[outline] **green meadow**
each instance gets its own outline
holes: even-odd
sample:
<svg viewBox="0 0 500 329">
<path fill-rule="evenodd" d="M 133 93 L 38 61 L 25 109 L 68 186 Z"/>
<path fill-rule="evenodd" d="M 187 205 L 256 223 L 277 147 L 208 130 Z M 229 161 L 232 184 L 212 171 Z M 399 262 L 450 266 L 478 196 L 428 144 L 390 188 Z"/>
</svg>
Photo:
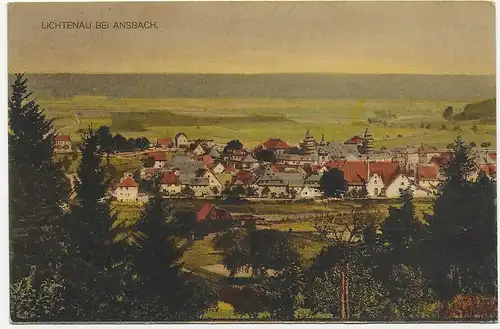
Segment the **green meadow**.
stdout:
<svg viewBox="0 0 500 329">
<path fill-rule="evenodd" d="M 496 131 L 494 122 L 483 122 L 476 120 L 453 122 L 446 121 L 441 117 L 446 106 L 452 106 L 457 114 L 462 111 L 468 102 L 415 100 L 297 99 L 243 98 L 182 98 L 160 99 L 113 98 L 93 96 L 77 96 L 70 98 L 39 99 L 39 102 L 61 133 L 71 134 L 75 141 L 79 140 L 81 132 L 89 126 L 110 125 L 114 133 L 120 133 L 127 137 L 145 136 L 152 141 L 159 137 L 170 137 L 181 131 L 193 139 L 200 138 L 212 139 L 223 144 L 232 139 L 238 139 L 250 148 L 272 137 L 278 137 L 294 144 L 303 138 L 306 129 L 310 128 L 314 136 L 319 139 L 323 133 L 326 140 L 344 141 L 355 134 L 362 134 L 367 126 L 373 133 L 376 143 L 376 148 L 412 145 L 427 143 L 440 147 L 446 146 L 460 133 L 467 141 L 476 143 L 489 142 L 495 145 L 495 135 Z M 377 119 L 390 113 L 390 119 L 384 124 L 371 122 L 367 122 L 371 119 Z M 471 128 L 475 124 L 480 131 L 473 132 Z"/>
</svg>

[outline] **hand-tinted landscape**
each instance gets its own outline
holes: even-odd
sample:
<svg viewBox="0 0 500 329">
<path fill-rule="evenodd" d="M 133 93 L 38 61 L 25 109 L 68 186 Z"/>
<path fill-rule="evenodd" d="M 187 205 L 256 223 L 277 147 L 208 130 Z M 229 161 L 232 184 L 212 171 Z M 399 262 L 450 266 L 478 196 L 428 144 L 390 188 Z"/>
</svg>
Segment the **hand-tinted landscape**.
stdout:
<svg viewBox="0 0 500 329">
<path fill-rule="evenodd" d="M 9 4 L 9 143 L 10 315 L 13 322 L 331 321 L 482 322 L 498 320 L 496 168 L 496 99 L 494 6 L 486 2 L 280 2 L 20 3 Z M 123 22 L 121 29 L 93 29 L 95 22 Z"/>
</svg>

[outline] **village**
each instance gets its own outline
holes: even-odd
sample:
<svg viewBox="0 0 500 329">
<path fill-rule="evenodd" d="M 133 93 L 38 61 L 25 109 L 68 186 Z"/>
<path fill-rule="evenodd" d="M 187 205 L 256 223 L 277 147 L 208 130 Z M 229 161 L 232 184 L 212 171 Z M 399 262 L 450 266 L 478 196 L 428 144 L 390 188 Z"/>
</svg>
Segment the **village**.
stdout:
<svg viewBox="0 0 500 329">
<path fill-rule="evenodd" d="M 212 140 L 192 140 L 181 131 L 172 138 L 158 138 L 144 153 L 143 167 L 133 172 L 128 172 L 112 187 L 111 196 L 119 202 L 136 203 L 146 203 L 151 192 L 151 188 L 157 181 L 165 198 L 206 199 L 231 198 L 259 200 L 322 202 L 328 200 L 320 186 L 320 180 L 323 174 L 334 167 L 343 172 L 348 188 L 342 199 L 399 199 L 402 190 L 411 189 L 414 198 L 432 198 L 436 193 L 441 177 L 440 170 L 450 155 L 449 150 L 423 144 L 419 146 L 376 150 L 374 139 L 369 129 L 343 142 L 325 141 L 323 135 L 318 142 L 308 128 L 304 138 L 294 146 L 278 138 L 271 138 L 252 149 L 247 149 L 237 140 L 230 141 L 227 145 L 218 145 Z M 470 179 L 474 180 L 481 171 L 490 177 L 496 176 L 496 150 L 482 147 L 474 147 L 470 150 L 474 157 L 477 169 Z M 63 153 L 72 151 L 70 135 L 57 135 L 55 142 L 55 152 Z"/>
</svg>

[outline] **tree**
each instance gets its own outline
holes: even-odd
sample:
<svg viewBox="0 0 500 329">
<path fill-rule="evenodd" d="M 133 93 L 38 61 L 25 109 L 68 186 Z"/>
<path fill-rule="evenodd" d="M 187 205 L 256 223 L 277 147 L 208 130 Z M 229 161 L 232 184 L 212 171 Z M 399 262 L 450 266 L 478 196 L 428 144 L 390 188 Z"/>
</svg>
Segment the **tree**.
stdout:
<svg viewBox="0 0 500 329">
<path fill-rule="evenodd" d="M 477 125 L 473 125 L 471 128 L 472 131 L 476 134 L 480 133 L 479 132 L 479 127 L 478 129 Z"/>
<path fill-rule="evenodd" d="M 64 252 L 62 248 L 66 239 L 66 227 L 63 206 L 68 203 L 69 186 L 68 181 L 62 172 L 62 164 L 53 160 L 53 144 L 54 130 L 50 120 L 47 120 L 43 112 L 27 89 L 27 80 L 23 74 L 16 74 L 12 87 L 12 93 L 8 102 L 9 128 L 8 140 L 9 180 L 9 213 L 11 274 L 10 279 L 14 282 L 29 276 L 34 265 L 37 275 L 33 283 L 36 289 L 38 284 L 45 278 L 51 277 L 63 260 Z"/>
<path fill-rule="evenodd" d="M 303 305 L 303 295 L 306 288 L 306 279 L 303 270 L 299 264 L 294 262 L 281 270 L 274 276 L 265 278 L 258 291 L 261 293 L 268 302 L 268 309 L 270 313 L 270 318 L 274 320 L 284 320 L 289 321 L 294 320 L 296 311 Z"/>
<path fill-rule="evenodd" d="M 457 295 L 452 300 L 446 312 L 446 317 L 464 320 L 496 320 L 498 316 L 498 303 L 496 298 L 492 298 L 470 295 Z"/>
<path fill-rule="evenodd" d="M 480 287 L 487 292 L 491 292 L 496 283 L 496 279 L 491 282 L 491 273 L 496 273 L 496 252 L 491 232 L 496 228 L 495 216 L 492 210 L 496 203 L 496 197 L 492 190 L 495 184 L 483 178 L 477 186 L 469 179 L 475 168 L 474 159 L 470 156 L 469 149 L 460 137 L 456 137 L 451 152 L 451 158 L 443 166 L 442 173 L 445 178 L 438 186 L 438 192 L 433 208 L 434 214 L 428 217 L 430 238 L 427 244 L 429 250 L 425 253 L 427 260 L 425 269 L 440 299 L 448 302 L 454 296 L 463 291 L 479 292 Z M 472 277 L 476 283 L 471 284 Z M 479 234 L 486 234 L 483 238 Z"/>
<path fill-rule="evenodd" d="M 113 151 L 113 137 L 111 133 L 110 127 L 106 126 L 101 126 L 97 129 L 96 133 L 97 132 L 99 144 L 101 148 L 106 154 L 106 164 L 109 164 L 109 157 L 110 155 Z"/>
<path fill-rule="evenodd" d="M 381 235 L 380 237 L 386 253 L 386 259 L 390 261 L 389 272 L 392 272 L 392 266 L 399 264 L 407 264 L 416 265 L 420 259 L 418 243 L 419 244 L 423 236 L 424 228 L 415 215 L 415 207 L 413 203 L 413 198 L 411 188 L 402 191 L 401 195 L 403 199 L 403 205 L 399 208 L 393 206 L 389 207 L 389 217 L 385 220 L 381 226 Z"/>
<path fill-rule="evenodd" d="M 364 230 L 369 226 L 376 225 L 381 219 L 381 213 L 373 209 L 353 208 L 350 213 L 340 213 L 321 215 L 314 222 L 314 226 L 316 230 L 326 238 L 331 240 L 338 244 L 354 244 L 362 239 Z"/>
<path fill-rule="evenodd" d="M 114 149 L 118 152 L 124 152 L 128 150 L 128 142 L 126 138 L 120 134 L 116 134 L 118 135 L 113 136 L 113 143 Z"/>
<path fill-rule="evenodd" d="M 448 120 L 452 119 L 453 115 L 453 111 L 454 112 L 452 107 L 450 106 L 449 106 L 444 110 L 443 114 L 443 118 L 446 120 Z"/>
<path fill-rule="evenodd" d="M 373 320 L 383 320 L 386 316 L 386 312 L 389 307 L 388 293 L 379 282 L 372 277 L 370 269 L 365 266 L 354 257 L 350 257 L 348 264 L 349 300 L 349 316 L 348 320 L 358 320 L 362 321 Z M 341 266 L 339 257 L 329 258 L 329 264 L 324 264 L 325 259 L 321 259 L 328 255 L 332 255 L 335 251 L 325 251 L 317 257 L 315 262 L 309 275 L 308 288 L 306 294 L 306 299 L 314 312 L 331 314 L 334 319 L 338 319 L 340 315 L 340 268 Z M 330 247 L 338 250 L 337 246 Z"/>
<path fill-rule="evenodd" d="M 266 277 L 269 270 L 279 271 L 299 261 L 299 256 L 289 234 L 281 231 L 268 229 L 262 230 L 256 230 L 249 226 L 246 230 L 232 229 L 223 234 L 218 236 L 214 241 L 214 246 L 216 250 L 220 250 L 222 255 L 222 261 L 232 276 L 242 269 L 252 269 L 252 275 L 256 278 Z"/>
<path fill-rule="evenodd" d="M 235 150 L 239 150 L 243 148 L 243 144 L 238 140 L 231 140 L 231 141 L 227 143 L 227 144 L 224 148 L 223 152 L 225 153 L 229 153 Z"/>
<path fill-rule="evenodd" d="M 346 192 L 348 188 L 348 184 L 344 177 L 344 173 L 340 170 L 336 168 L 332 168 L 325 172 L 322 176 L 319 182 L 321 191 L 323 191 L 324 195 L 328 197 L 339 197 L 343 196 Z"/>
<path fill-rule="evenodd" d="M 156 162 L 154 157 L 148 156 L 150 157 L 144 157 L 146 158 L 142 159 L 144 169 L 145 168 L 153 168 Z"/>
<path fill-rule="evenodd" d="M 175 222 L 172 209 L 157 190 L 155 195 L 148 203 L 137 223 L 135 229 L 139 232 L 133 254 L 133 268 L 134 280 L 131 292 L 126 297 L 132 304 L 132 310 L 131 317 L 136 321 L 183 321 L 199 319 L 206 309 L 214 305 L 213 296 L 200 294 L 207 288 L 200 287 L 189 281 L 187 276 L 181 270 L 181 260 L 182 252 L 177 246 L 179 242 L 176 235 Z"/>
<path fill-rule="evenodd" d="M 71 206 L 71 223 L 69 234 L 68 256 L 62 270 L 62 275 L 69 281 L 63 294 L 68 306 L 65 312 L 65 319 L 83 321 L 116 320 L 121 319 L 119 298 L 121 294 L 120 265 L 123 261 L 124 247 L 123 243 L 113 243 L 116 236 L 113 225 L 117 215 L 112 214 L 108 202 L 105 197 L 108 186 L 108 182 L 104 180 L 104 168 L 102 164 L 103 151 L 100 147 L 97 132 L 89 128 L 88 132 L 82 136 L 82 143 L 80 149 L 82 156 L 77 172 L 75 203 Z"/>
<path fill-rule="evenodd" d="M 141 151 L 146 149 L 149 148 L 150 144 L 150 141 L 145 137 L 137 137 L 134 142 L 135 146 Z"/>
<path fill-rule="evenodd" d="M 264 162 L 276 163 L 276 157 L 275 153 L 271 150 L 267 149 L 266 149 L 256 152 L 254 157 L 259 161 Z"/>
<path fill-rule="evenodd" d="M 469 145 L 472 149 L 472 147 L 476 147 L 477 146 L 475 142 L 472 141 L 472 143 L 471 141 Z"/>
<path fill-rule="evenodd" d="M 486 148 L 491 146 L 491 143 L 489 142 L 482 142 L 481 145 L 481 147 Z"/>
<path fill-rule="evenodd" d="M 64 280 L 56 275 L 42 280 L 41 284 L 33 285 L 34 276 L 30 276 L 16 281 L 10 285 L 10 298 L 11 318 L 13 322 L 36 321 L 57 321 L 59 314 L 65 309 L 65 301 L 62 297 L 62 292 L 64 288 Z"/>
</svg>

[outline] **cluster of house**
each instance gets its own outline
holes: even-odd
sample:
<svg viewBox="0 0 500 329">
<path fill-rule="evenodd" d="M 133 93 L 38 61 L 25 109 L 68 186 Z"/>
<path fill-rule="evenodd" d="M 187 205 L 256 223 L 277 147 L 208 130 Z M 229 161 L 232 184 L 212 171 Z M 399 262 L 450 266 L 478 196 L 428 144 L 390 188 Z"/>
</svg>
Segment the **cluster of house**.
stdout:
<svg viewBox="0 0 500 329">
<path fill-rule="evenodd" d="M 303 140 L 293 146 L 278 138 L 272 138 L 262 143 L 252 150 L 244 148 L 234 149 L 219 147 L 211 140 L 190 140 L 184 133 L 179 133 L 173 138 L 158 138 L 157 142 L 147 155 L 155 161 L 150 161 L 151 166 L 139 169 L 135 179 L 128 173 L 116 186 L 114 196 L 120 201 L 135 201 L 144 200 L 144 196 L 139 192 L 138 180 L 159 182 L 161 189 L 167 198 L 208 198 L 232 196 L 251 198 L 296 199 L 302 200 L 322 198 L 323 194 L 320 188 L 320 180 L 323 174 L 332 168 L 341 170 L 348 185 L 347 197 L 358 197 L 362 191 L 367 198 L 398 198 L 401 191 L 408 188 L 412 189 L 414 197 L 431 197 L 435 194 L 438 183 L 442 178 L 439 171 L 450 155 L 448 150 L 440 150 L 428 145 L 387 150 L 375 150 L 373 137 L 367 128 L 364 134 L 354 136 L 345 142 L 326 142 L 323 137 L 317 142 L 308 129 Z M 475 158 L 477 169 L 490 176 L 496 175 L 496 151 L 482 148 L 473 148 L 472 153 Z M 273 163 L 259 160 L 258 154 L 264 150 L 270 150 L 275 156 Z"/>
</svg>

